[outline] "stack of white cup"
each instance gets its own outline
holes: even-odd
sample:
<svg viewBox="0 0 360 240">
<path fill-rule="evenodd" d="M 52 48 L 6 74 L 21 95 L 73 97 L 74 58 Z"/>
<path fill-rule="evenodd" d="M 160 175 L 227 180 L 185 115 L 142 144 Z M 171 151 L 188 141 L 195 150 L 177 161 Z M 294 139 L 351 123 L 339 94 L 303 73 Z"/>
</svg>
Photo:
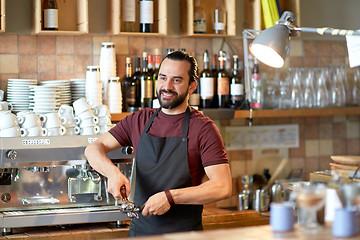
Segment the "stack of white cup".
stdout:
<svg viewBox="0 0 360 240">
<path fill-rule="evenodd" d="M 87 68 L 85 84 L 85 90 L 86 90 L 85 94 L 87 102 L 92 106 L 101 105 L 102 103 L 102 83 L 100 79 L 100 70 L 99 66 L 88 66 Z"/>
<path fill-rule="evenodd" d="M 47 113 L 39 115 L 40 119 L 42 122 L 42 126 L 47 129 L 47 136 L 61 136 L 65 135 L 67 130 L 63 125 L 65 123 L 65 119 L 64 118 L 59 116 L 58 112 L 50 112 L 48 113 Z"/>
<path fill-rule="evenodd" d="M 102 42 L 102 46 L 100 52 L 100 73 L 103 90 L 104 103 L 107 104 L 107 87 L 109 78 L 112 77 L 116 76 L 116 59 L 115 46 L 113 42 Z"/>
<path fill-rule="evenodd" d="M 107 105 L 98 105 L 94 107 L 97 109 L 97 115 L 99 119 L 100 133 L 101 134 L 103 134 L 109 131 L 112 126 L 113 126 L 111 122 L 111 115 L 109 109 Z"/>
<path fill-rule="evenodd" d="M 13 110 L 13 106 L 12 103 L 5 101 L 1 101 L 0 104 L 0 111 L 5 111 L 9 110 L 11 111 Z"/>
<path fill-rule="evenodd" d="M 107 96 L 109 109 L 110 113 L 121 113 L 122 111 L 122 98 L 121 83 L 119 77 L 110 77 L 109 81 L 108 86 Z"/>
<path fill-rule="evenodd" d="M 19 137 L 20 135 L 20 128 L 15 114 L 11 113 L 11 111 L 9 110 L 1 110 L 0 113 L 0 137 Z"/>
<path fill-rule="evenodd" d="M 73 102 L 73 105 L 75 113 L 75 121 L 77 126 L 75 128 L 75 133 L 79 135 L 95 135 L 99 133 L 100 132 L 100 128 L 97 124 L 99 123 L 99 119 L 96 115 L 97 111 L 96 108 L 92 108 L 86 100 L 85 98 L 81 98 Z"/>
<path fill-rule="evenodd" d="M 74 114 L 74 110 L 72 106 L 66 105 L 61 105 L 59 108 L 58 112 L 60 117 L 64 120 L 63 125 L 66 129 L 66 134 L 64 135 L 76 135 L 76 129 L 75 131 L 76 123 L 76 122 Z"/>
<path fill-rule="evenodd" d="M 42 123 L 39 116 L 32 111 L 21 111 L 17 113 L 17 118 L 18 122 L 20 125 L 20 133 L 21 137 L 28 137 L 43 136 L 47 136 L 48 132 L 46 128 L 42 128 Z"/>
</svg>

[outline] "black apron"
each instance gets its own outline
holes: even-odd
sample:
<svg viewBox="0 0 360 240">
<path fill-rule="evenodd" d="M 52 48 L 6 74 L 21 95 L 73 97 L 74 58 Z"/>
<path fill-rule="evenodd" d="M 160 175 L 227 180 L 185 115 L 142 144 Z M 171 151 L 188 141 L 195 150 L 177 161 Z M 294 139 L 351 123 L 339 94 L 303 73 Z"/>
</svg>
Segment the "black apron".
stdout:
<svg viewBox="0 0 360 240">
<path fill-rule="evenodd" d="M 187 150 L 187 136 L 191 114 L 189 108 L 187 108 L 184 119 L 181 137 L 154 137 L 147 133 L 154 119 L 158 114 L 161 108 L 159 108 L 151 117 L 147 123 L 143 132 L 140 138 L 136 155 L 136 181 L 134 202 L 137 206 L 141 206 L 147 201 L 150 196 L 168 189 L 173 189 L 189 187 L 192 185 L 188 163 Z M 130 227 L 129 236 L 138 236 L 151 235 L 194 230 L 202 230 L 202 217 L 203 205 L 173 205 L 165 215 L 146 216 L 146 218 L 140 214 L 138 219 L 132 219 Z"/>
</svg>

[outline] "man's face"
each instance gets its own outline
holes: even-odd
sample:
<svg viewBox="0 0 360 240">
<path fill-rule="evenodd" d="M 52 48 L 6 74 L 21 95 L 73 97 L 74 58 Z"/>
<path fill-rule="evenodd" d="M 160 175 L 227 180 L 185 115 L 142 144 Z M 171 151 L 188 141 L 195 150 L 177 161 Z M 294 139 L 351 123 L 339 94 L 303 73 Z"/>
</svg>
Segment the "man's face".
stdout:
<svg viewBox="0 0 360 240">
<path fill-rule="evenodd" d="M 177 107 L 183 104 L 187 104 L 187 102 L 189 91 L 193 92 L 192 83 L 189 87 L 189 77 L 190 63 L 184 60 L 184 61 L 165 59 L 162 63 L 159 72 L 157 84 L 157 94 L 161 107 L 167 109 L 172 109 Z M 196 83 L 195 86 L 196 89 Z"/>
</svg>

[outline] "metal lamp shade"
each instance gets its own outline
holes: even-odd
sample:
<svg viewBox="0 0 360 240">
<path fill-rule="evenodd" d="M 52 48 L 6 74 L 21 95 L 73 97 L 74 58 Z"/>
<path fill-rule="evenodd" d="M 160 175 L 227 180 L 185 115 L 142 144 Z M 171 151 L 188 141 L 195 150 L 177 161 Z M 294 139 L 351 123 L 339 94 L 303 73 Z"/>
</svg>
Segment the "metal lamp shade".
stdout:
<svg viewBox="0 0 360 240">
<path fill-rule="evenodd" d="M 276 25 L 261 32 L 259 36 L 257 36 L 249 48 L 252 55 L 265 64 L 271 67 L 280 68 L 284 66 L 285 60 L 289 52 L 289 29 L 284 25 Z"/>
</svg>

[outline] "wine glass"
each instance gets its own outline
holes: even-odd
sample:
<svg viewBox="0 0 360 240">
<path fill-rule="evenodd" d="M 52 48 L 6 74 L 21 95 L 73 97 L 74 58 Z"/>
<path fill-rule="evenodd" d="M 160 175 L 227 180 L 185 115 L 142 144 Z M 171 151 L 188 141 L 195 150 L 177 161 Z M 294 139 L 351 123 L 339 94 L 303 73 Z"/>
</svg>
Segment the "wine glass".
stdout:
<svg viewBox="0 0 360 240">
<path fill-rule="evenodd" d="M 299 223 L 303 228 L 307 232 L 317 232 L 320 228 L 320 227 L 317 221 L 317 211 L 324 206 L 325 202 L 326 190 L 326 186 L 324 183 L 308 182 L 302 182 L 301 184 L 297 185 L 295 190 L 297 207 L 299 207 L 299 211 L 298 215 L 300 220 Z"/>
</svg>

